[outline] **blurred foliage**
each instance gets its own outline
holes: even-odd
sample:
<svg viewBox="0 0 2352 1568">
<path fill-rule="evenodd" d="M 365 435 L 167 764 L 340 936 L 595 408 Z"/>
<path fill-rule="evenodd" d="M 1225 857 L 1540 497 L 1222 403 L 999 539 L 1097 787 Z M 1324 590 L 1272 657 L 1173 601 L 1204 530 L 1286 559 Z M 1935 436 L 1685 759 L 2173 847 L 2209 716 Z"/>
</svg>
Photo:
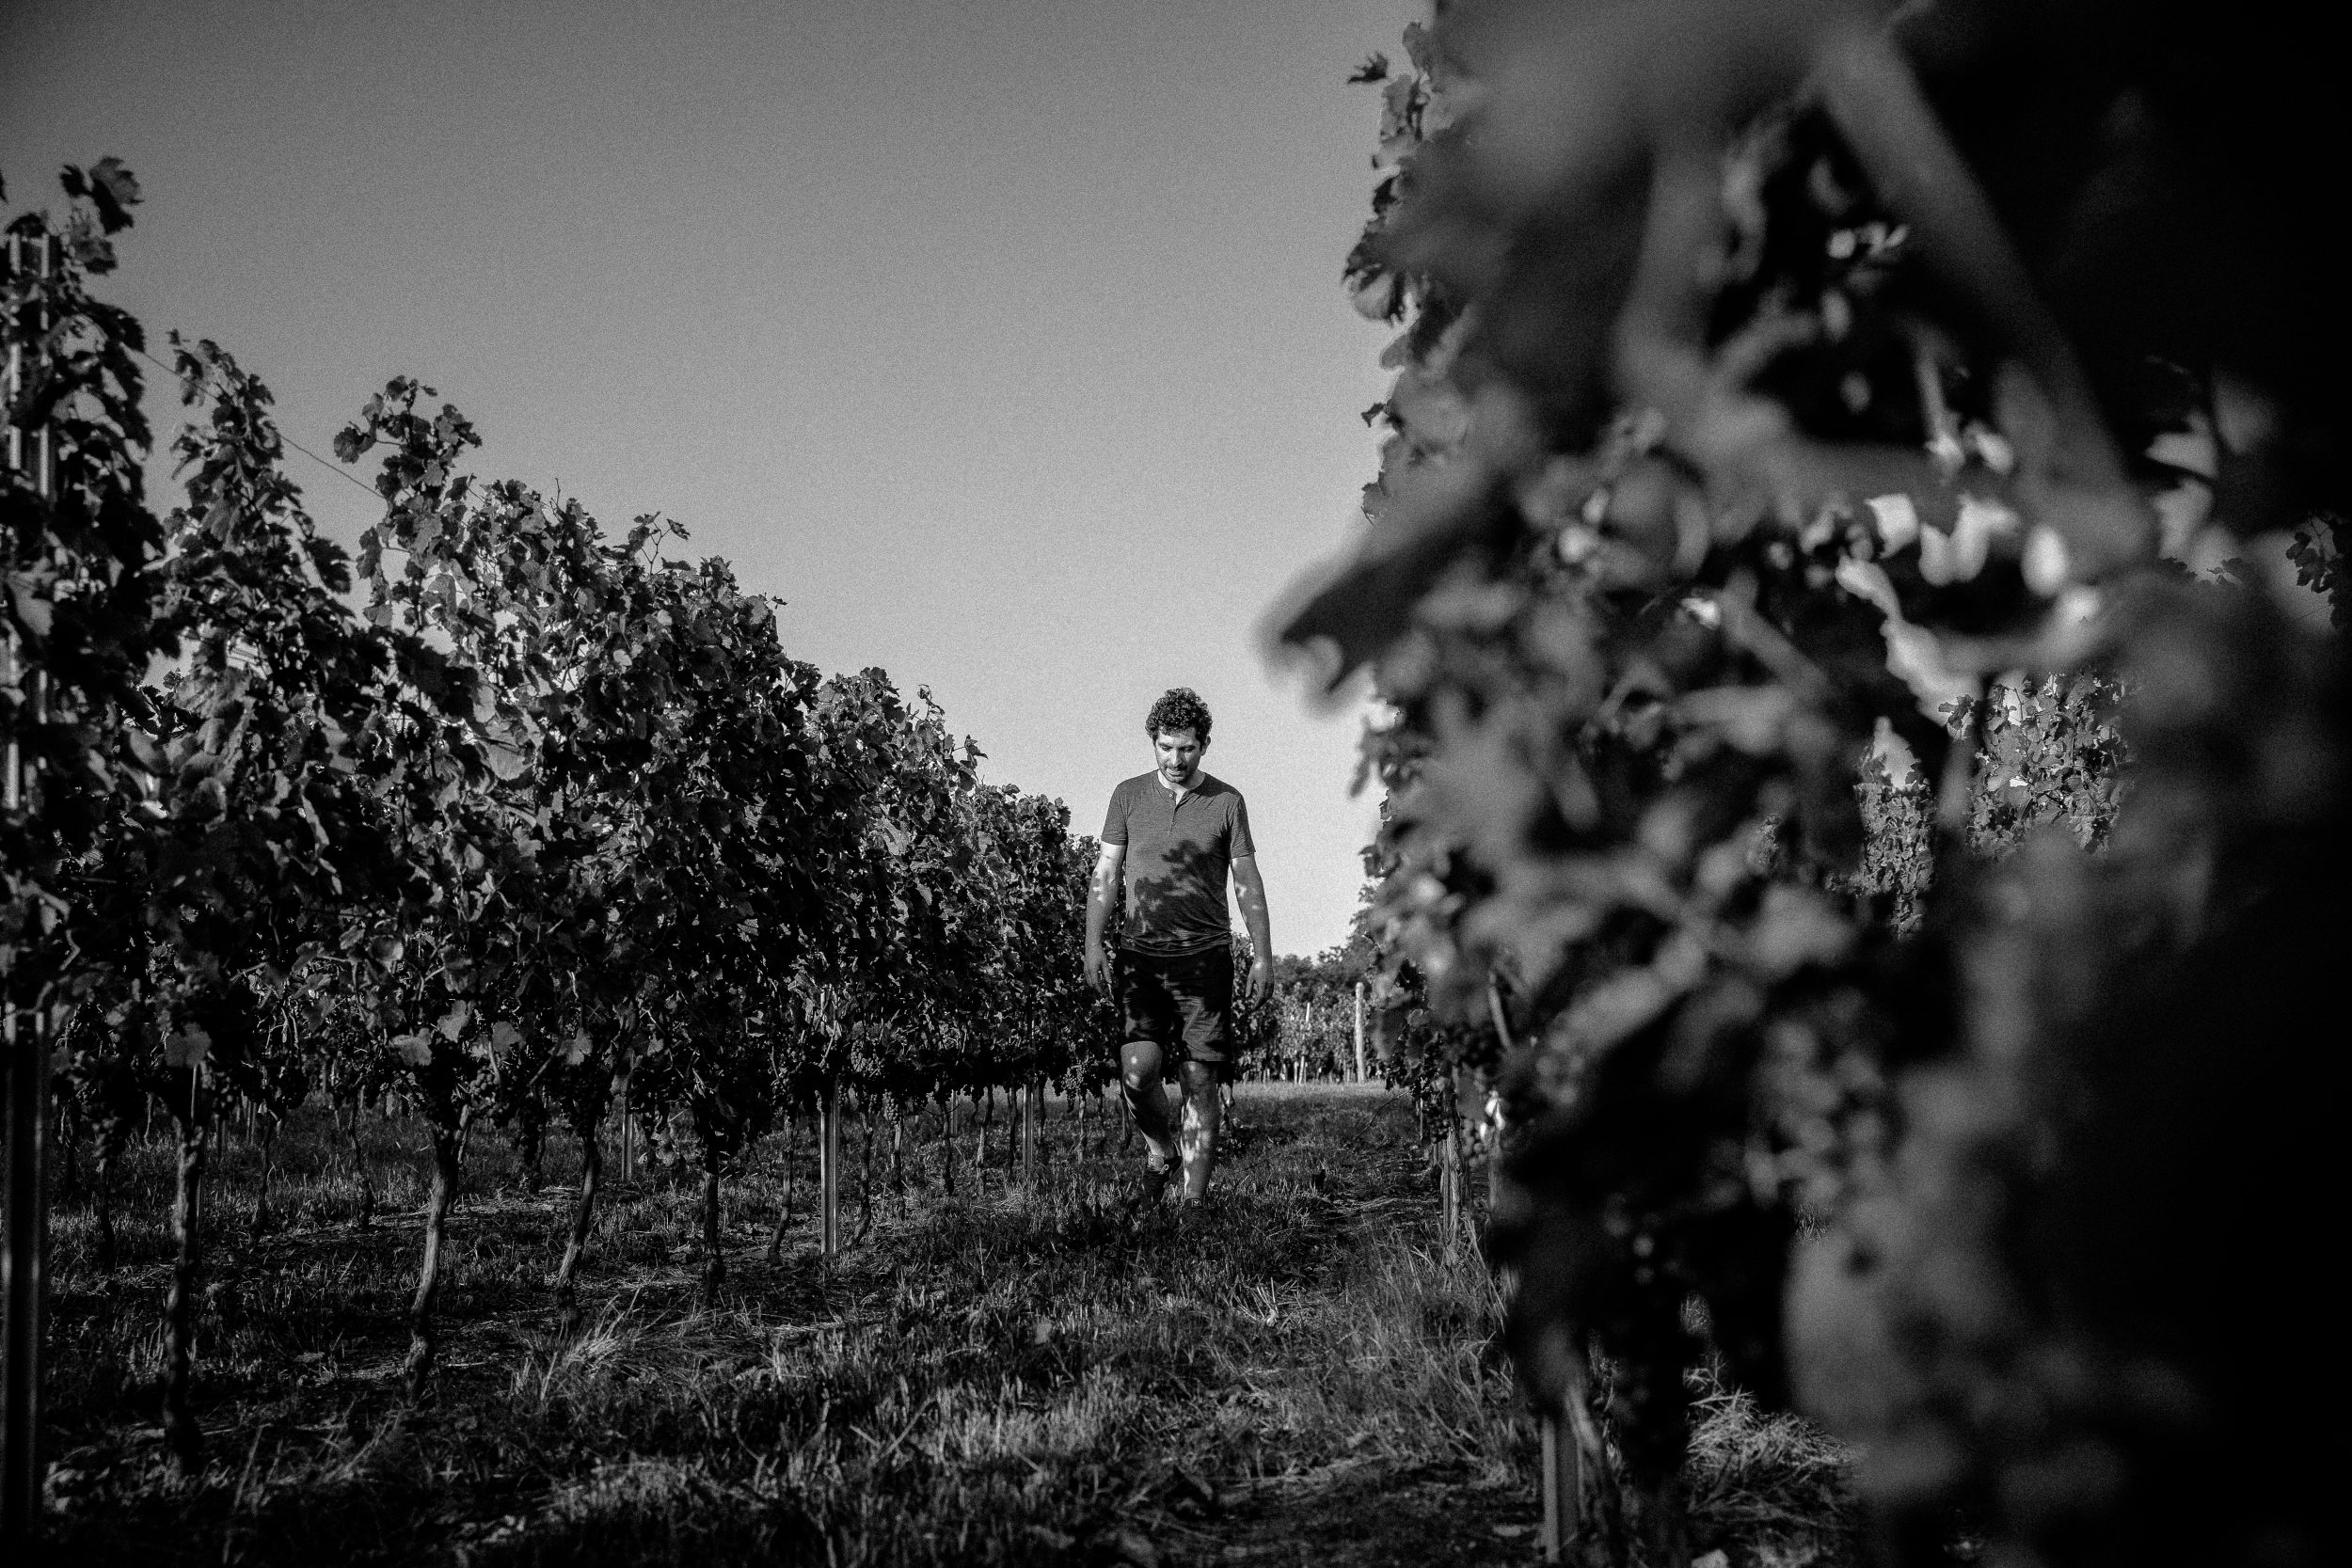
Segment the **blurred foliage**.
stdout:
<svg viewBox="0 0 2352 1568">
<path fill-rule="evenodd" d="M 2327 1433 L 2292 1405 L 2293 1347 L 2253 1325 L 2312 1290 L 2311 1237 L 2344 1192 L 2312 1154 L 2320 1038 L 2287 1016 L 2328 1017 L 2316 943 L 2341 940 L 2343 713 L 2336 658 L 2250 571 L 2190 571 L 2279 536 L 2305 583 L 2328 589 L 2345 494 L 2344 310 L 2311 200 L 2344 140 L 2310 40 L 2280 7 L 2211 22 L 2186 8 L 2001 5 L 1461 0 L 1357 74 L 1382 93 L 1373 216 L 1345 270 L 1359 309 L 1401 325 L 1362 547 L 1295 609 L 1286 633 L 1337 678 L 1365 664 L 1395 717 L 1368 745 L 1388 799 L 1373 925 L 1391 1006 L 1431 1056 L 1482 1069 L 1505 1097 L 1516 1151 L 1491 1242 L 1517 1278 L 1510 1342 L 1539 1402 L 1595 1398 L 1594 1348 L 1614 1363 L 1605 1400 L 1653 1561 L 1681 1561 L 1688 1370 L 1709 1346 L 1758 1398 L 1803 1401 L 1865 1448 L 1864 1482 L 1890 1560 L 1939 1561 L 1958 1506 L 2015 1561 L 2318 1562 L 2330 1536 L 2313 1467 Z M 2158 1283 L 2193 1256 L 2196 1289 Z"/>
</svg>

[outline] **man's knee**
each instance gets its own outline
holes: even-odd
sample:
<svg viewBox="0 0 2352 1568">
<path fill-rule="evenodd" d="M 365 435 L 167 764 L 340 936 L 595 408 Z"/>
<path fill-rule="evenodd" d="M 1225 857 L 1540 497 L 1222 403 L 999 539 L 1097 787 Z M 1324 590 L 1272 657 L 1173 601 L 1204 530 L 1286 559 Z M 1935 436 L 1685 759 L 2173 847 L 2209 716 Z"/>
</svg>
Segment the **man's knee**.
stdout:
<svg viewBox="0 0 2352 1568">
<path fill-rule="evenodd" d="M 1154 1042 L 1147 1040 L 1129 1041 L 1122 1049 L 1121 1057 L 1122 1080 L 1124 1085 L 1130 1092 L 1140 1092 L 1157 1084 L 1161 1073 L 1163 1058 L 1160 1047 Z"/>
</svg>

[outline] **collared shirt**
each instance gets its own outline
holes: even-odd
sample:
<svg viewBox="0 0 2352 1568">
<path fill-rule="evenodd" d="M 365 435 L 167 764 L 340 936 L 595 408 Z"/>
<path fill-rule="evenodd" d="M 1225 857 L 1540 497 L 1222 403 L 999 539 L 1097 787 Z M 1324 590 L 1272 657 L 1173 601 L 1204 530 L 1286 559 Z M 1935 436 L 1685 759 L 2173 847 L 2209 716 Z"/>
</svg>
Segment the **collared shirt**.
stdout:
<svg viewBox="0 0 2352 1568">
<path fill-rule="evenodd" d="M 1112 795 L 1101 841 L 1126 847 L 1124 915 L 1120 944 L 1127 951 L 1154 956 L 1180 956 L 1205 951 L 1231 941 L 1227 887 L 1232 861 L 1255 854 L 1244 799 L 1234 787 L 1202 772 L 1196 786 L 1180 796 L 1152 771 L 1119 783 Z"/>
</svg>

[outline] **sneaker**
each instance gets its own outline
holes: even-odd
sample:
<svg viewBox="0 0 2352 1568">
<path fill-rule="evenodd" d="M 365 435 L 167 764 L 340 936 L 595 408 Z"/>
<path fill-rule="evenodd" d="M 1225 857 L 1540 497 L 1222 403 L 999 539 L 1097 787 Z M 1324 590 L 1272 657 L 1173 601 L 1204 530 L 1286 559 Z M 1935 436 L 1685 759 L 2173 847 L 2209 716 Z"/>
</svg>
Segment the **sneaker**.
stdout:
<svg viewBox="0 0 2352 1568">
<path fill-rule="evenodd" d="M 1136 1180 L 1122 1203 L 1122 1208 L 1130 1214 L 1138 1214 L 1156 1207 L 1162 1200 L 1171 1180 L 1177 1174 L 1177 1165 L 1173 1161 L 1164 1164 L 1148 1158 L 1143 1172 Z"/>
<path fill-rule="evenodd" d="M 1198 1198 L 1179 1195 L 1176 1205 L 1179 1225 L 1188 1228 L 1211 1225 L 1220 1218 L 1224 1207 L 1221 1194 L 1214 1189 Z"/>
</svg>

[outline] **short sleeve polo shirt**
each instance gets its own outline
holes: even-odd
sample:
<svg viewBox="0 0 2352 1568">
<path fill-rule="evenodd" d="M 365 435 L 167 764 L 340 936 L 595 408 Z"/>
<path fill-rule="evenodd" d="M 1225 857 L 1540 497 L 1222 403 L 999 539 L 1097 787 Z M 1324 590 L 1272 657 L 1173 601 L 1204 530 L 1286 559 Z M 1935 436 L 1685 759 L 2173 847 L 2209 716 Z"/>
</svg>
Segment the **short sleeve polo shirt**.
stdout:
<svg viewBox="0 0 2352 1568">
<path fill-rule="evenodd" d="M 1180 797 L 1162 783 L 1155 771 L 1122 781 L 1114 790 L 1100 840 L 1125 847 L 1122 949 L 1143 955 L 1171 957 L 1207 951 L 1231 941 L 1227 888 L 1232 861 L 1255 854 L 1242 793 L 1213 776 L 1201 774 L 1198 786 Z"/>
</svg>

